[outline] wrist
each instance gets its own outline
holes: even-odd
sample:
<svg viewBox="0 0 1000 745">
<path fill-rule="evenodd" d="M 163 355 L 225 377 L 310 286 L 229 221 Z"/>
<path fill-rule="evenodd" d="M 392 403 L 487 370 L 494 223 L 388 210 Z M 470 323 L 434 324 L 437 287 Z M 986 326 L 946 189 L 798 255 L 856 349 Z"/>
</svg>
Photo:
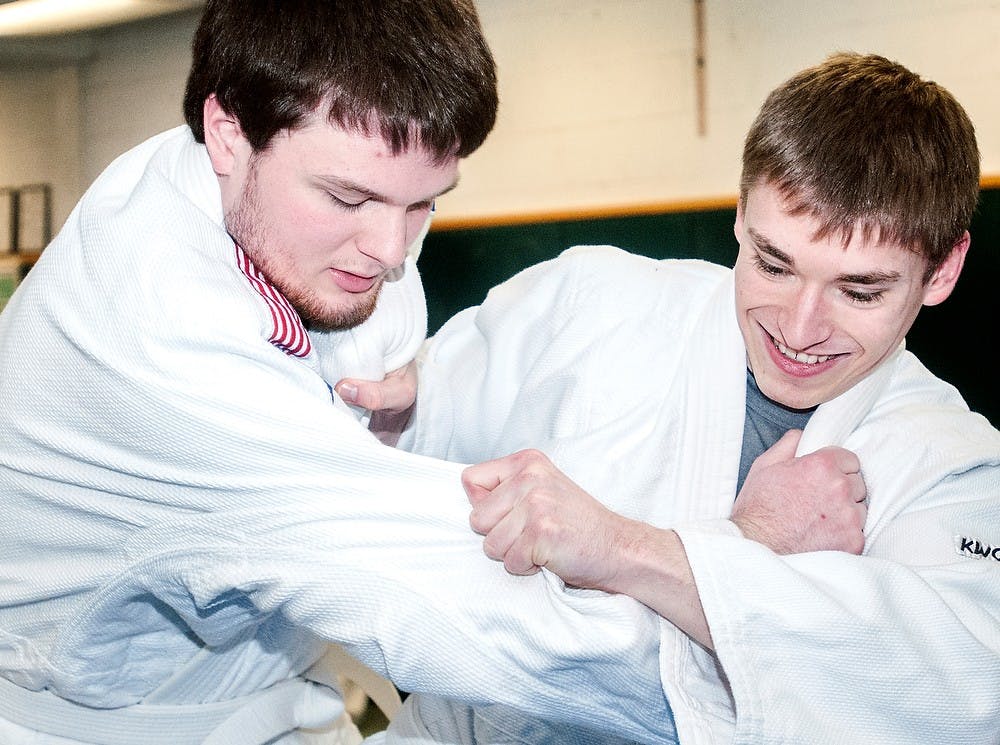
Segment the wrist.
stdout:
<svg viewBox="0 0 1000 745">
<path fill-rule="evenodd" d="M 666 530 L 621 517 L 609 564 L 612 568 L 606 590 L 631 596 L 645 603 L 649 595 L 669 583 L 678 550 L 683 557 L 683 551 L 678 536 L 671 530 Z"/>
</svg>

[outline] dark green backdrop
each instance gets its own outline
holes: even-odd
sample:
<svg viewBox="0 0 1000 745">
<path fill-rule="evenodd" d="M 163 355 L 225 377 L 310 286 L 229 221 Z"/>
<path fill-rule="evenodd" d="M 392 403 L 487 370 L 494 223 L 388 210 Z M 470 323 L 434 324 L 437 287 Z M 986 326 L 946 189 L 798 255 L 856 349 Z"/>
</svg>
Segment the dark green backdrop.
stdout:
<svg viewBox="0 0 1000 745">
<path fill-rule="evenodd" d="M 735 260 L 737 245 L 732 231 L 735 210 L 718 210 L 555 222 L 431 232 L 426 239 L 419 263 L 427 294 L 430 332 L 434 333 L 454 312 L 481 302 L 489 288 L 530 265 L 553 257 L 567 247 L 581 244 L 610 244 L 656 258 L 702 258 L 729 265 Z M 955 293 L 942 305 L 923 309 L 906 342 L 930 369 L 959 388 L 971 406 L 1000 427 L 1000 409 L 997 398 L 998 377 L 992 359 L 998 347 L 997 324 L 1000 314 L 1000 189 L 983 190 L 972 228 L 972 247 Z"/>
</svg>

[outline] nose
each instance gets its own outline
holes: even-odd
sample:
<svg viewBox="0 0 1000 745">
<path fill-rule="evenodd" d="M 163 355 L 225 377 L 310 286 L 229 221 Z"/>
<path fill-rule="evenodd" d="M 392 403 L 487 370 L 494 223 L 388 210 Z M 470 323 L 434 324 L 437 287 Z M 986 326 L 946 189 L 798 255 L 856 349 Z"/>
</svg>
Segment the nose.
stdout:
<svg viewBox="0 0 1000 745">
<path fill-rule="evenodd" d="M 832 333 L 832 322 L 827 300 L 821 288 L 803 286 L 790 295 L 789 301 L 784 307 L 779 317 L 779 329 L 784 343 L 795 350 L 804 351 L 829 339 Z"/>
<path fill-rule="evenodd" d="M 365 255 L 373 259 L 389 270 L 400 266 L 405 259 L 407 246 L 407 214 L 405 209 L 385 209 L 373 216 L 372 222 L 358 241 L 359 250 Z"/>
</svg>

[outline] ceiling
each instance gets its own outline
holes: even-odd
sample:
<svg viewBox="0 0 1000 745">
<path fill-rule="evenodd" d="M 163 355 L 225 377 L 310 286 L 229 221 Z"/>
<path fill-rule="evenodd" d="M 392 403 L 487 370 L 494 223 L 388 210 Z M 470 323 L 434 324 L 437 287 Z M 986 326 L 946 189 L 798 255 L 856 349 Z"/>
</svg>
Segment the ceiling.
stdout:
<svg viewBox="0 0 1000 745">
<path fill-rule="evenodd" d="M 122 23 L 193 8 L 203 4 L 203 0 L 0 0 L 0 44 L 7 38 L 32 38 L 51 37 L 100 28 Z"/>
<path fill-rule="evenodd" d="M 194 9 L 204 4 L 204 0 L 0 0 L 0 67 L 29 68 L 54 64 L 77 63 L 87 59 L 95 52 L 95 31 L 116 25 Z"/>
</svg>

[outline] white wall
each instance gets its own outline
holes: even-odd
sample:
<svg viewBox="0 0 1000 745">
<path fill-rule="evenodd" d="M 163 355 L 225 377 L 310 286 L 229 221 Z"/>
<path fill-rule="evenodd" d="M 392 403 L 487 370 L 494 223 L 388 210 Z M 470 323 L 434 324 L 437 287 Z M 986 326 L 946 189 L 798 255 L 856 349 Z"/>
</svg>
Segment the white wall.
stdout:
<svg viewBox="0 0 1000 745">
<path fill-rule="evenodd" d="M 80 177 L 81 148 L 78 109 L 78 70 L 74 64 L 49 66 L 41 70 L 11 70 L 0 68 L 0 186 L 16 187 L 36 183 L 49 183 L 52 187 L 54 228 L 58 227 L 68 214 L 85 186 Z"/>
<path fill-rule="evenodd" d="M 197 20 L 197 14 L 183 14 L 129 25 L 117 30 L 106 30 L 99 36 L 98 53 L 80 68 L 82 141 L 86 143 L 81 164 L 84 179 L 89 184 L 116 155 L 151 135 L 183 122 L 182 99 L 191 56 L 190 47 Z"/>
<path fill-rule="evenodd" d="M 58 39 L 0 40 L 0 187 L 43 182 L 52 184 L 54 229 L 58 229 L 88 185 L 113 158 L 149 136 L 183 122 L 181 99 L 190 59 L 190 46 L 198 14 L 189 12 Z"/>
<path fill-rule="evenodd" d="M 839 50 L 874 52 L 893 58 L 950 89 L 967 109 L 977 127 L 985 172 L 1000 175 L 1000 0 L 905 0 L 893 3 L 847 0 L 828 2 L 795 0 L 705 1 L 707 133 L 699 137 L 695 101 L 694 2 L 680 0 L 478 0 L 484 25 L 500 69 L 502 108 L 496 132 L 464 168 L 461 187 L 441 202 L 442 214 L 477 215 L 730 196 L 736 194 L 743 137 L 766 93 L 793 73 Z"/>
<path fill-rule="evenodd" d="M 501 113 L 494 135 L 464 166 L 461 185 L 439 203 L 442 220 L 729 197 L 735 194 L 743 135 L 767 91 L 796 71 L 842 49 L 882 53 L 947 86 L 966 107 L 977 126 L 985 173 L 1000 176 L 1000 0 L 902 0 L 889 4 L 868 1 L 705 0 L 707 132 L 698 135 L 695 103 L 694 2 L 690 0 L 477 0 L 483 22 L 500 69 Z M 31 55 L 6 55 L 0 39 L 0 185 L 47 180 L 54 184 L 57 226 L 86 185 L 118 153 L 156 132 L 181 122 L 180 101 L 197 14 L 186 13 L 90 34 L 88 52 L 73 63 L 32 60 Z"/>
</svg>

